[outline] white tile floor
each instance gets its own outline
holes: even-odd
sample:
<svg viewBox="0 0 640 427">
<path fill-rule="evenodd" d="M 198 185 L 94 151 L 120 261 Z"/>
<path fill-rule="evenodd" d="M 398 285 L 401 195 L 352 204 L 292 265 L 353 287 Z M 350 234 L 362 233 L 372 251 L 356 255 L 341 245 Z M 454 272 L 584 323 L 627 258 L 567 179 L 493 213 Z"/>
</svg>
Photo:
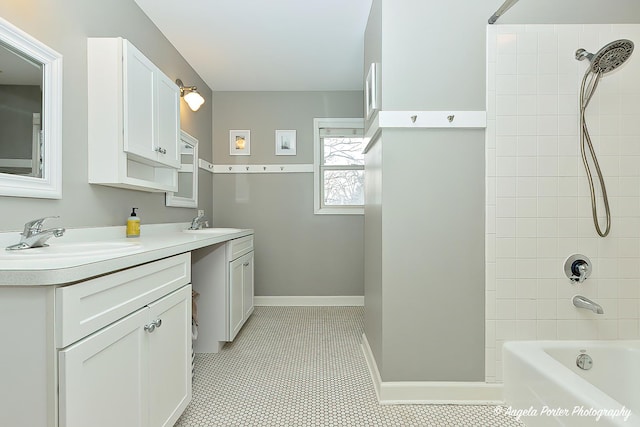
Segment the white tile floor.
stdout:
<svg viewBox="0 0 640 427">
<path fill-rule="evenodd" d="M 233 343 L 227 344 L 219 354 L 197 354 L 192 402 L 175 426 L 201 427 L 232 426 L 384 426 L 493 427 L 524 426 L 511 418 L 495 414 L 493 406 L 421 405 L 378 405 L 375 393 L 360 344 L 363 331 L 363 319 L 364 311 L 362 307 L 256 307 L 255 311 Z"/>
</svg>

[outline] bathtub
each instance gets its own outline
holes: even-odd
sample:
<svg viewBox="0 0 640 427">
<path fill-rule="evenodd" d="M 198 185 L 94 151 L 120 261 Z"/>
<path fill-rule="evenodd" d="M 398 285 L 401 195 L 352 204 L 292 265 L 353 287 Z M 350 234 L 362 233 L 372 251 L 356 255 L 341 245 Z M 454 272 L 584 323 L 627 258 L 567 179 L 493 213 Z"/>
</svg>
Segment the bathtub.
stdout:
<svg viewBox="0 0 640 427">
<path fill-rule="evenodd" d="M 505 343 L 503 347 L 503 371 L 505 410 L 509 414 L 524 421 L 527 427 L 572 426 L 581 427 L 592 426 L 625 427 L 640 426 L 640 341 L 514 341 Z M 577 366 L 577 357 L 586 353 L 592 360 L 592 369 L 584 370 Z"/>
</svg>

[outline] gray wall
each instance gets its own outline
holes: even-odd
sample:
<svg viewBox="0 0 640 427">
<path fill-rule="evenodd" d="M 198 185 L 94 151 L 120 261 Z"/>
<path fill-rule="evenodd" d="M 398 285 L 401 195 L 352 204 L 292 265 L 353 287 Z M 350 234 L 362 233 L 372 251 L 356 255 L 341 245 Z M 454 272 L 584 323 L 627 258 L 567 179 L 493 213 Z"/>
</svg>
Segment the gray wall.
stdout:
<svg viewBox="0 0 640 427">
<path fill-rule="evenodd" d="M 87 184 L 87 88 L 86 37 L 122 37 L 128 39 L 172 79 L 181 78 L 186 84 L 196 85 L 207 101 L 198 112 L 191 112 L 183 101 L 181 107 L 182 128 L 199 140 L 200 157 L 211 161 L 212 119 L 212 92 L 175 49 L 132 0 L 95 1 L 73 0 L 50 1 L 40 0 L 11 0 L 0 2 L 0 16 L 38 39 L 63 55 L 63 199 L 57 200 L 0 197 L 3 215 L 0 224 L 0 231 L 21 230 L 26 219 L 53 214 L 62 216 L 54 223 L 69 227 L 124 225 L 132 206 L 138 207 L 143 224 L 150 223 L 187 221 L 195 215 L 194 209 L 164 207 L 164 193 L 149 193 Z M 199 207 L 212 211 L 212 175 L 203 171 L 199 175 Z"/>
<path fill-rule="evenodd" d="M 0 158 L 32 159 L 33 121 L 33 113 L 41 113 L 41 101 L 42 97 L 39 85 L 0 85 Z"/>
<path fill-rule="evenodd" d="M 363 217 L 359 215 L 313 215 L 313 175 L 309 173 L 284 173 L 280 174 L 216 174 L 214 180 L 214 192 L 215 198 L 213 222 L 216 227 L 245 227 L 255 229 L 255 294 L 261 296 L 304 296 L 363 295 Z M 215 103 L 214 118 L 214 156 L 216 164 L 313 164 L 313 118 L 330 117 L 363 117 L 363 92 L 214 92 Z M 277 129 L 295 129 L 297 133 L 297 156 L 275 156 L 275 133 Z M 229 131 L 233 130 L 251 130 L 251 156 L 229 156 Z"/>
</svg>

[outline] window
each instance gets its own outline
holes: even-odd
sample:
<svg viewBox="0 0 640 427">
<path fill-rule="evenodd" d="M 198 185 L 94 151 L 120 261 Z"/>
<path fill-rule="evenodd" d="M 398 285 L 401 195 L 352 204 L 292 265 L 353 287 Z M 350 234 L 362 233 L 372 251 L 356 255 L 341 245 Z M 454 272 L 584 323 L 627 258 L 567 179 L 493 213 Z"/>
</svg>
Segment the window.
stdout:
<svg viewBox="0 0 640 427">
<path fill-rule="evenodd" d="M 363 119 L 344 119 L 316 118 L 314 122 L 314 213 L 319 214 L 364 214 L 364 156 Z"/>
</svg>

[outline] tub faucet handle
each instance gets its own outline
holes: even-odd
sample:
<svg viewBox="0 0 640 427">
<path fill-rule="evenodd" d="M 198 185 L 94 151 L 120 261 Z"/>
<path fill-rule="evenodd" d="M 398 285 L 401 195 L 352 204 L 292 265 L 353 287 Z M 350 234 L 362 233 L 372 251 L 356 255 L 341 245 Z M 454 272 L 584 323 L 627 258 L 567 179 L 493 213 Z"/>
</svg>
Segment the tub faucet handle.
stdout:
<svg viewBox="0 0 640 427">
<path fill-rule="evenodd" d="M 583 283 L 591 274 L 592 269 L 592 265 L 589 259 L 584 255 L 579 254 L 575 254 L 566 259 L 564 266 L 565 273 L 570 280 L 575 283 Z"/>
<path fill-rule="evenodd" d="M 578 260 L 573 263 L 572 270 L 577 277 L 577 282 L 581 283 L 585 281 L 588 275 L 589 268 L 587 263 L 583 260 Z"/>
</svg>

